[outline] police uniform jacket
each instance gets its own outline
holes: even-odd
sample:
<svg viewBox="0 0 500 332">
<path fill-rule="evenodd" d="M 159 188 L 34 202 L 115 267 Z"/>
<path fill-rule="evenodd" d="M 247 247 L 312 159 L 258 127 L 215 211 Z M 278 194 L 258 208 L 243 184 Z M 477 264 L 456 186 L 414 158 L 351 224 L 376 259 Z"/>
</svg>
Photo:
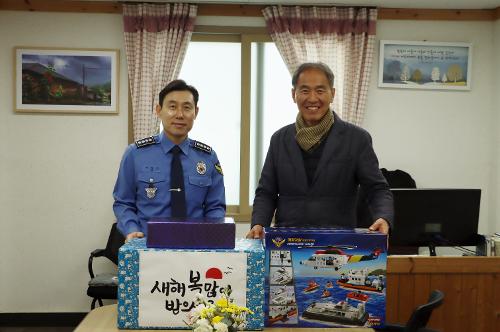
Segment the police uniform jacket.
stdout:
<svg viewBox="0 0 500 332">
<path fill-rule="evenodd" d="M 361 185 L 367 194 L 367 199 L 373 219 L 383 218 L 391 224 L 393 219 L 393 199 L 387 183 L 379 168 L 378 160 L 373 149 L 370 134 L 361 128 L 343 121 L 334 112 L 334 123 L 327 137 L 319 163 L 312 181 L 309 186 L 304 165 L 301 149 L 295 139 L 296 131 L 294 123 L 284 127 L 273 134 L 258 186 L 255 195 L 252 217 L 252 226 L 257 224 L 265 227 L 270 226 L 274 214 L 276 226 L 323 227 L 341 226 L 352 227 L 357 226 L 356 215 L 356 205 L 358 186 Z"/>
<path fill-rule="evenodd" d="M 170 171 L 173 154 L 170 150 L 175 146 L 163 132 L 159 135 L 140 140 L 128 146 L 123 156 L 113 193 L 114 199 L 113 209 L 118 223 L 119 230 L 126 235 L 132 232 L 140 231 L 147 235 L 147 221 L 153 217 L 170 217 L 171 211 Z M 225 217 L 225 192 L 222 173 L 216 153 L 207 145 L 187 138 L 179 146 L 182 152 L 180 155 L 184 178 L 187 216 L 193 218 L 214 218 Z"/>
</svg>

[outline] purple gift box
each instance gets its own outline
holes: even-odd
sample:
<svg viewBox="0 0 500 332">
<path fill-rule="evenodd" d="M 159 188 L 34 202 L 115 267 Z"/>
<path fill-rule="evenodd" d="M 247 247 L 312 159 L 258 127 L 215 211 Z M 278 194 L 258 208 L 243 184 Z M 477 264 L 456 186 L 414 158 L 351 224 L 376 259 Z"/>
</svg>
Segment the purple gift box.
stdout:
<svg viewBox="0 0 500 332">
<path fill-rule="evenodd" d="M 146 244 L 148 248 L 191 249 L 234 249 L 235 245 L 235 224 L 233 218 L 152 218 L 148 223 L 148 235 Z"/>
</svg>

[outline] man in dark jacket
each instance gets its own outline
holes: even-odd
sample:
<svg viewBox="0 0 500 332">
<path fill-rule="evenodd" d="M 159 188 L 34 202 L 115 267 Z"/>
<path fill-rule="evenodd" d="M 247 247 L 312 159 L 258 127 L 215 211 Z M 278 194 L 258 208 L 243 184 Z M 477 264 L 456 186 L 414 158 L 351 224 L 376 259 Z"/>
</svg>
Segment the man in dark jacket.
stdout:
<svg viewBox="0 0 500 332">
<path fill-rule="evenodd" d="M 387 183 L 379 168 L 378 161 L 373 149 L 370 135 L 364 129 L 343 121 L 330 109 L 335 93 L 333 86 L 334 76 L 329 67 L 322 63 L 303 63 L 295 72 L 292 79 L 292 97 L 299 110 L 295 123 L 284 127 L 273 134 L 254 199 L 251 228 L 246 237 L 252 238 L 263 238 L 263 227 L 269 227 L 274 215 L 276 227 L 292 226 L 299 227 L 328 227 L 337 226 L 356 227 L 356 198 L 359 185 L 366 193 L 366 198 L 373 220 L 370 229 L 387 234 L 393 219 L 393 199 Z"/>
</svg>

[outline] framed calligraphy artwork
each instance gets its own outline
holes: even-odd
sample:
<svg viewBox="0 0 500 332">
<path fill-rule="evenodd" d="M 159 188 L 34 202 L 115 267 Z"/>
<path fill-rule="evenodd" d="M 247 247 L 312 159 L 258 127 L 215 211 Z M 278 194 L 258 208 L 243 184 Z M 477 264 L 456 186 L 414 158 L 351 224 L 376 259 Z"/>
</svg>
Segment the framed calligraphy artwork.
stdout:
<svg viewBox="0 0 500 332">
<path fill-rule="evenodd" d="M 472 47 L 470 43 L 419 42 L 381 40 L 380 45 L 379 72 L 379 87 L 424 89 L 470 90 L 471 76 Z"/>
</svg>

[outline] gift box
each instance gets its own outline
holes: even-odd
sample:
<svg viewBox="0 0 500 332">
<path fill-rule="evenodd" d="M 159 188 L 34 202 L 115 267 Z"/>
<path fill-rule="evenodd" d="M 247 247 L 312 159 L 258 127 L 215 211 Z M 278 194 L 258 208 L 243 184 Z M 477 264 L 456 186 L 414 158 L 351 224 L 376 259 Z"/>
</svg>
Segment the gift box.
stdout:
<svg viewBox="0 0 500 332">
<path fill-rule="evenodd" d="M 387 235 L 365 229 L 304 228 L 265 228 L 266 267 L 265 288 L 265 325 L 270 326 L 316 328 L 335 327 L 382 327 L 385 321 L 387 240 Z"/>
<path fill-rule="evenodd" d="M 205 218 L 188 218 L 184 219 L 174 218 L 157 218 L 149 220 L 147 224 L 148 229 L 147 248 L 170 248 L 193 249 L 231 249 L 235 247 L 235 224 L 233 218 L 219 218 L 215 219 Z"/>
<path fill-rule="evenodd" d="M 196 295 L 201 294 L 211 302 L 221 298 L 221 289 L 230 285 L 232 290 L 231 296 L 237 305 L 249 308 L 255 314 L 247 316 L 247 330 L 262 330 L 264 325 L 264 267 L 265 253 L 261 240 L 237 239 L 233 249 L 167 249 L 147 248 L 145 238 L 131 240 L 120 248 L 118 266 L 118 329 L 172 329 L 187 328 L 186 323 L 189 311 L 193 308 Z"/>
</svg>

